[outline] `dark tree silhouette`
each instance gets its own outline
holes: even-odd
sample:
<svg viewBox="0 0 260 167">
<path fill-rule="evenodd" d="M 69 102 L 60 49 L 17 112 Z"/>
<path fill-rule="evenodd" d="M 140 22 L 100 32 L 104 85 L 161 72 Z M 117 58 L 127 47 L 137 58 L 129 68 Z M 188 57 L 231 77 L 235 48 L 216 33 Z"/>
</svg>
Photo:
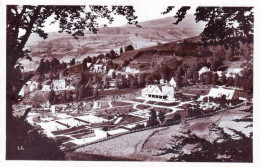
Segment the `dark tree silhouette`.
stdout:
<svg viewBox="0 0 260 167">
<path fill-rule="evenodd" d="M 134 50 L 134 47 L 131 45 L 129 45 L 125 47 L 125 52 Z"/>
<path fill-rule="evenodd" d="M 70 65 L 73 65 L 71 66 L 75 65 L 76 61 L 75 63 L 75 58 L 74 58 L 70 61 Z"/>
<path fill-rule="evenodd" d="M 38 74 L 44 74 L 46 70 L 45 69 L 45 63 L 43 59 L 41 59 L 40 63 L 36 71 L 40 73 Z"/>
<path fill-rule="evenodd" d="M 56 95 L 54 90 L 52 89 L 49 94 L 49 98 L 48 96 L 49 100 L 49 102 L 52 104 L 54 104 L 56 99 Z"/>
<path fill-rule="evenodd" d="M 120 55 L 123 54 L 123 48 L 121 46 L 120 51 Z"/>
<path fill-rule="evenodd" d="M 195 17 L 196 22 L 203 21 L 207 23 L 201 35 L 203 42 L 218 43 L 216 44 L 224 45 L 226 49 L 231 48 L 233 56 L 235 48 L 239 48 L 240 43 L 246 44 L 252 44 L 253 42 L 254 20 L 253 7 L 197 7 L 195 13 L 196 19 Z M 178 11 L 174 17 L 178 20 L 173 24 L 177 24 L 184 19 L 187 12 L 190 8 L 189 6 L 182 6 Z M 169 13 L 173 7 L 168 8 L 163 14 Z"/>
<path fill-rule="evenodd" d="M 219 137 L 212 142 L 209 141 L 203 138 L 201 138 L 194 134 L 189 130 L 183 133 L 183 136 L 175 135 L 172 141 L 170 149 L 163 149 L 164 152 L 160 155 L 172 153 L 176 155 L 177 153 L 177 156 L 171 158 L 169 161 L 176 161 L 199 162 L 252 162 L 253 154 L 252 156 L 253 151 L 252 142 L 252 132 L 249 137 L 241 132 L 231 129 L 230 130 L 234 132 L 234 134 L 238 136 L 238 139 L 233 139 L 231 135 L 227 134 L 224 130 L 213 123 L 210 127 L 210 131 L 213 131 L 217 133 Z M 194 148 L 192 149 L 190 154 L 184 153 L 183 149 L 187 145 L 194 145 Z"/>
<path fill-rule="evenodd" d="M 158 117 L 161 123 L 165 121 L 165 113 L 164 113 L 161 111 L 160 110 Z"/>
<path fill-rule="evenodd" d="M 70 34 L 76 39 L 84 35 L 84 31 L 87 30 L 96 33 L 101 26 L 100 26 L 97 21 L 100 17 L 107 19 L 111 24 L 114 19 L 112 13 L 124 16 L 130 24 L 138 25 L 137 18 L 134 14 L 135 10 L 132 6 L 113 6 L 111 10 L 106 6 L 90 6 L 90 11 L 86 12 L 86 6 L 46 6 L 42 5 L 36 6 L 26 5 L 22 6 L 14 5 L 8 5 L 6 10 L 7 14 L 7 44 L 6 48 L 7 52 L 7 70 L 6 98 L 7 136 L 7 157 L 14 159 L 17 158 L 21 158 L 21 154 L 27 154 L 27 159 L 36 159 L 33 155 L 41 155 L 42 151 L 39 148 L 35 150 L 33 149 L 27 149 L 28 151 L 18 154 L 8 151 L 11 150 L 17 149 L 17 144 L 21 142 L 29 144 L 30 142 L 32 148 L 36 145 L 41 145 L 41 140 L 32 140 L 26 132 L 22 135 L 19 135 L 19 131 L 18 127 L 19 121 L 23 123 L 23 119 L 18 121 L 13 116 L 13 110 L 12 106 L 20 100 L 18 95 L 24 84 L 32 78 L 34 74 L 29 74 L 23 78 L 18 75 L 19 71 L 15 67 L 18 62 L 18 59 L 26 58 L 31 59 L 29 55 L 30 51 L 24 48 L 31 34 L 36 33 L 42 38 L 46 39 L 48 35 L 43 29 L 45 21 L 52 16 L 54 16 L 54 20 L 52 23 L 58 22 L 61 34 L 63 32 Z M 50 158 L 51 154 L 45 153 L 47 154 L 42 154 L 47 159 L 49 155 L 49 159 L 55 159 L 55 157 Z M 43 145 L 51 151 L 51 145 Z M 56 68 L 52 62 L 51 64 L 52 68 Z M 23 130 L 29 132 L 28 128 Z M 106 27 L 108 25 L 102 25 L 102 27 Z M 38 157 L 38 159 L 43 159 L 43 157 Z M 25 119 L 27 117 L 21 117 Z M 13 153 L 13 156 L 9 155 Z M 56 159 L 58 159 L 58 153 Z"/>
</svg>

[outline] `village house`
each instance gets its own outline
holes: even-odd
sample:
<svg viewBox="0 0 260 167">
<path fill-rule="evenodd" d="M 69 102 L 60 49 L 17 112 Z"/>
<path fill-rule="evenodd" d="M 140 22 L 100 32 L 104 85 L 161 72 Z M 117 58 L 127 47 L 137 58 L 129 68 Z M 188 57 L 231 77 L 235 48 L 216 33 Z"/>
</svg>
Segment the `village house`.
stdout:
<svg viewBox="0 0 260 167">
<path fill-rule="evenodd" d="M 226 74 L 227 79 L 229 77 L 235 78 L 235 76 L 236 74 L 240 76 L 243 74 L 241 73 L 243 70 L 243 68 L 228 68 Z"/>
<path fill-rule="evenodd" d="M 161 85 L 169 85 L 174 87 L 175 89 L 177 85 L 176 82 L 173 77 L 172 77 L 170 81 L 169 82 L 164 80 L 165 79 L 162 79 L 159 81 Z"/>
<path fill-rule="evenodd" d="M 128 67 L 126 67 L 125 70 L 126 73 L 135 74 L 137 74 L 141 72 L 140 70 L 134 68 Z"/>
<path fill-rule="evenodd" d="M 208 94 L 204 96 L 201 96 L 199 100 L 201 100 L 206 97 L 219 98 L 224 95 L 225 95 L 226 99 L 229 100 L 234 100 L 239 99 L 239 90 L 233 89 L 229 89 L 221 87 L 217 87 L 219 88 L 211 88 Z"/>
<path fill-rule="evenodd" d="M 94 72 L 104 72 L 106 70 L 106 66 L 105 66 L 102 64 L 94 64 L 94 65 L 91 70 Z"/>
<path fill-rule="evenodd" d="M 170 85 L 149 85 L 147 86 L 143 89 L 142 89 L 141 93 L 142 97 L 143 97 L 147 99 L 151 98 L 157 100 L 155 99 L 162 100 L 175 100 L 174 93 L 175 91 L 175 87 L 174 87 Z"/>
<path fill-rule="evenodd" d="M 201 75 L 202 74 L 210 71 L 210 68 L 209 68 L 205 66 L 203 67 L 198 71 L 199 75 L 199 79 Z"/>
<path fill-rule="evenodd" d="M 67 90 L 75 90 L 75 87 L 71 85 L 66 85 L 66 83 L 65 79 L 60 79 L 62 80 L 53 80 L 52 84 L 50 85 L 43 85 L 43 89 L 42 87 L 41 91 L 51 91 L 53 89 L 54 91 Z"/>
<path fill-rule="evenodd" d="M 173 77 L 172 77 L 170 81 L 169 80 L 169 85 L 173 86 L 175 89 L 177 85 L 176 82 Z"/>
</svg>

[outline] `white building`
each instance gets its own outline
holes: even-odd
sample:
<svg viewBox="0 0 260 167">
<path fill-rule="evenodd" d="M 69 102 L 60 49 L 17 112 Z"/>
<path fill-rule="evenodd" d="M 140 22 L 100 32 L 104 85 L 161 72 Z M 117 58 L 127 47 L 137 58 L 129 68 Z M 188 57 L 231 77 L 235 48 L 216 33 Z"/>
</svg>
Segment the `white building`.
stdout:
<svg viewBox="0 0 260 167">
<path fill-rule="evenodd" d="M 66 89 L 66 81 L 63 79 L 59 80 L 53 80 L 52 85 L 53 90 L 62 90 Z"/>
<path fill-rule="evenodd" d="M 218 71 L 215 73 L 217 73 L 219 77 L 221 77 L 223 72 L 222 71 Z"/>
<path fill-rule="evenodd" d="M 106 66 L 105 66 L 102 64 L 94 64 L 94 65 L 91 70 L 94 72 L 104 72 L 106 70 Z"/>
<path fill-rule="evenodd" d="M 40 90 L 43 91 L 51 91 L 51 85 L 43 85 L 42 89 Z"/>
<path fill-rule="evenodd" d="M 177 85 L 176 82 L 173 77 L 172 77 L 170 81 L 169 80 L 169 85 L 173 86 L 175 89 Z"/>
<path fill-rule="evenodd" d="M 236 99 L 238 98 L 238 92 L 236 90 L 232 89 L 228 89 L 221 87 L 217 87 L 219 88 L 211 88 L 208 94 L 204 96 L 201 96 L 199 100 L 201 100 L 206 97 L 219 98 L 224 95 L 225 95 L 227 100 Z"/>
<path fill-rule="evenodd" d="M 137 74 L 141 72 L 140 70 L 134 68 L 128 67 L 126 67 L 125 71 L 126 73 Z"/>
<path fill-rule="evenodd" d="M 235 78 L 236 73 L 237 74 L 241 76 L 242 74 L 243 68 L 228 68 L 226 75 L 227 79 L 228 77 L 232 77 Z"/>
<path fill-rule="evenodd" d="M 142 97 L 147 98 L 157 99 L 166 100 L 175 100 L 174 95 L 175 89 L 174 91 L 175 87 L 168 85 L 149 85 L 147 86 L 143 89 L 142 89 L 141 93 Z"/>
<path fill-rule="evenodd" d="M 115 72 L 115 70 L 114 69 L 110 69 L 107 74 L 108 76 L 112 76 L 113 72 Z"/>
<path fill-rule="evenodd" d="M 65 79 L 60 79 L 62 80 L 53 80 L 52 84 L 50 85 L 43 85 L 43 89 L 42 87 L 41 91 L 51 91 L 52 88 L 54 91 L 67 90 L 75 90 L 75 87 L 71 85 L 67 85 L 66 87 L 66 83 Z"/>
<path fill-rule="evenodd" d="M 170 81 L 168 83 L 167 79 L 166 82 L 164 79 L 160 79 L 159 83 L 162 85 L 169 85 L 174 87 L 175 89 L 177 85 L 176 82 L 173 77 L 172 77 Z"/>
<path fill-rule="evenodd" d="M 210 70 L 210 68 L 208 68 L 204 66 L 205 67 L 202 67 L 198 72 L 199 74 L 199 78 L 200 76 L 200 75 L 206 72 L 209 72 Z"/>
</svg>

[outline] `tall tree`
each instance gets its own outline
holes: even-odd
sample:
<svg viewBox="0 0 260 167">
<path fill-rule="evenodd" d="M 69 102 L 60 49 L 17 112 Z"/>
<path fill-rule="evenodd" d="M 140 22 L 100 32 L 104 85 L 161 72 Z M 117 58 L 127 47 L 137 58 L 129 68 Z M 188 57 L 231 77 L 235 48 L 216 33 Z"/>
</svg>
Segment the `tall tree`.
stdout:
<svg viewBox="0 0 260 167">
<path fill-rule="evenodd" d="M 45 69 L 45 63 L 43 59 L 41 59 L 40 63 L 36 71 L 40 73 L 38 74 L 44 74 L 46 70 Z"/>
<path fill-rule="evenodd" d="M 112 14 L 118 14 L 123 16 L 127 19 L 128 23 L 138 25 L 137 18 L 134 14 L 135 10 L 132 6 L 113 6 L 111 10 L 106 6 L 61 6 L 63 5 L 55 6 L 48 6 L 40 5 L 36 6 L 26 5 L 22 6 L 14 5 L 8 5 L 6 9 L 7 19 L 7 32 L 6 37 L 7 62 L 6 69 L 7 73 L 6 92 L 6 96 L 7 140 L 8 149 L 17 149 L 16 141 L 21 141 L 30 143 L 31 140 L 24 135 L 14 134 L 20 130 L 16 128 L 16 120 L 13 116 L 13 105 L 18 102 L 19 98 L 18 95 L 24 84 L 35 75 L 31 73 L 24 77 L 16 77 L 17 75 L 16 65 L 19 59 L 26 58 L 30 59 L 29 54 L 30 52 L 25 46 L 31 34 L 36 33 L 42 38 L 46 39 L 48 35 L 44 30 L 46 19 L 50 18 L 54 18 L 53 23 L 58 23 L 60 28 L 59 33 L 65 32 L 72 35 L 76 39 L 84 35 L 84 31 L 87 29 L 95 34 L 100 26 L 97 21 L 100 17 L 107 19 L 111 24 L 114 19 Z M 23 121 L 29 112 L 25 112 L 19 121 Z M 27 152 L 29 156 L 37 155 L 32 152 Z M 102 25 L 102 27 L 106 27 L 108 25 Z M 47 153 L 41 156 L 49 155 Z M 90 11 L 85 9 L 90 8 Z"/>
<path fill-rule="evenodd" d="M 123 54 L 123 48 L 121 46 L 120 51 L 120 55 Z"/>
<path fill-rule="evenodd" d="M 112 50 L 114 49 L 110 50 L 110 57 L 111 59 L 115 59 L 116 58 L 116 54 L 114 50 Z"/>
<path fill-rule="evenodd" d="M 76 61 L 75 63 L 75 58 L 73 58 L 70 62 L 71 67 L 72 66 L 75 65 Z"/>
<path fill-rule="evenodd" d="M 50 104 L 54 104 L 56 99 L 56 95 L 54 90 L 52 89 L 49 94 L 49 98 L 48 96 L 49 99 L 48 99 L 50 103 Z"/>
<path fill-rule="evenodd" d="M 158 117 L 161 123 L 165 121 L 165 113 L 164 113 L 161 111 L 160 110 Z"/>
</svg>

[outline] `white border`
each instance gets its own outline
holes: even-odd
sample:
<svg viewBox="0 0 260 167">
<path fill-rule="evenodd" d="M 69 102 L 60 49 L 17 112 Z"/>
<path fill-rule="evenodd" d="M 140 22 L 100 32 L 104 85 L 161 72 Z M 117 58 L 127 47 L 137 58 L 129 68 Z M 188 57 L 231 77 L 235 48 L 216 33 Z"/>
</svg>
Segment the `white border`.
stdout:
<svg viewBox="0 0 260 167">
<path fill-rule="evenodd" d="M 260 146 L 259 142 L 260 124 L 260 114 L 258 110 L 260 109 L 260 88 L 259 90 L 260 78 L 258 75 L 260 74 L 260 63 L 259 40 L 260 7 L 256 0 L 148 0 L 144 1 L 140 0 L 64 0 L 60 1 L 56 0 L 45 0 L 41 1 L 31 0 L 0 0 L 0 30 L 2 30 L 0 34 L 0 68 L 1 66 L 0 75 L 1 79 L 0 84 L 1 91 L 0 92 L 0 105 L 1 109 L 0 120 L 0 166 L 5 166 L 9 167 L 18 166 L 22 167 L 25 166 L 36 166 L 43 167 L 47 166 L 49 167 L 54 166 L 56 167 L 61 166 L 65 167 L 70 166 L 107 166 L 118 166 L 122 167 L 127 166 L 148 166 L 152 167 L 157 166 L 201 166 L 199 167 L 208 166 L 234 166 L 238 167 L 251 166 L 260 166 Z M 143 5 L 144 12 L 147 3 L 152 3 L 161 6 L 167 6 L 171 5 L 176 6 L 254 6 L 255 17 L 254 26 L 255 33 L 254 38 L 254 113 L 253 136 L 254 156 L 253 163 L 184 163 L 180 162 L 176 163 L 168 162 L 129 162 L 107 161 L 101 161 L 97 162 L 91 161 L 24 161 L 5 161 L 5 133 L 6 129 L 5 122 L 5 104 L 6 70 L 6 41 L 6 10 L 5 6 L 8 4 L 23 4 L 34 5 L 38 4 L 47 5 L 118 5 Z"/>
</svg>

